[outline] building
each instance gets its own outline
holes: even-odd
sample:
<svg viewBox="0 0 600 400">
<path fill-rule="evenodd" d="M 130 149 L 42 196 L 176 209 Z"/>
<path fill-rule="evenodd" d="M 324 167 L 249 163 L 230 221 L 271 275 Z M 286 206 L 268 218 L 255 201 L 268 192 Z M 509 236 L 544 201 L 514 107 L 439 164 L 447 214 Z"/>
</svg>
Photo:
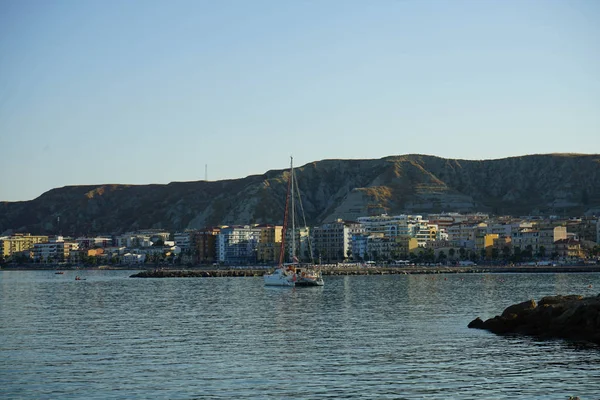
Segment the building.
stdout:
<svg viewBox="0 0 600 400">
<path fill-rule="evenodd" d="M 389 216 L 386 214 L 382 214 L 378 216 L 359 217 L 357 221 L 363 228 L 365 233 L 370 234 L 380 234 L 384 237 L 393 238 L 402 235 L 409 235 L 410 231 L 409 224 L 409 216 L 405 215 Z"/>
<path fill-rule="evenodd" d="M 555 244 L 555 250 L 559 257 L 567 259 L 579 259 L 584 257 L 584 252 L 581 245 L 580 241 L 576 239 L 560 239 Z"/>
<path fill-rule="evenodd" d="M 75 239 L 75 241 L 78 245 L 78 249 L 87 249 L 102 248 L 106 248 L 112 246 L 112 239 L 107 237 L 80 237 Z"/>
<path fill-rule="evenodd" d="M 313 228 L 313 242 L 315 251 L 315 255 L 319 260 L 327 263 L 334 262 L 341 262 L 347 259 L 352 253 L 352 236 L 364 232 L 364 229 L 360 223 L 345 221 L 338 219 L 334 222 L 328 223 L 318 227 Z"/>
<path fill-rule="evenodd" d="M 567 228 L 564 226 L 557 226 L 553 227 L 547 227 L 539 229 L 539 248 L 534 255 L 538 254 L 539 256 L 544 257 L 550 256 L 556 252 L 555 246 L 555 242 L 560 240 L 567 239 Z"/>
<path fill-rule="evenodd" d="M 0 247 L 1 255 L 5 258 L 11 257 L 14 254 L 21 253 L 25 251 L 31 250 L 35 244 L 48 242 L 48 236 L 36 236 L 29 233 L 24 233 L 22 234 L 15 234 L 9 237 L 0 238 Z"/>
<path fill-rule="evenodd" d="M 259 241 L 261 229 L 256 225 L 247 225 L 243 226 L 231 226 L 223 227 L 217 237 L 217 255 L 219 263 L 230 264 L 248 264 L 255 263 L 257 259 L 257 245 Z"/>
<path fill-rule="evenodd" d="M 194 231 L 188 230 L 183 232 L 176 232 L 173 237 L 175 245 L 179 247 L 184 252 L 190 250 L 193 246 Z"/>
<path fill-rule="evenodd" d="M 260 263 L 265 263 L 274 264 L 278 262 L 281 250 L 282 233 L 283 227 L 281 226 L 263 226 L 260 232 L 257 247 L 257 261 Z"/>
<path fill-rule="evenodd" d="M 78 250 L 78 244 L 75 242 L 66 242 L 62 236 L 58 236 L 50 239 L 48 242 L 34 244 L 32 252 L 32 257 L 34 261 L 54 263 L 52 262 L 63 262 L 69 259 L 71 251 Z"/>
<path fill-rule="evenodd" d="M 195 262 L 199 264 L 211 264 L 217 261 L 217 238 L 222 228 L 207 228 L 196 232 L 195 231 L 193 238 L 193 253 Z"/>
<path fill-rule="evenodd" d="M 525 251 L 531 248 L 531 255 L 535 255 L 539 251 L 540 241 L 540 231 L 533 229 L 523 229 L 518 232 L 514 232 L 512 237 L 513 251 Z"/>
</svg>

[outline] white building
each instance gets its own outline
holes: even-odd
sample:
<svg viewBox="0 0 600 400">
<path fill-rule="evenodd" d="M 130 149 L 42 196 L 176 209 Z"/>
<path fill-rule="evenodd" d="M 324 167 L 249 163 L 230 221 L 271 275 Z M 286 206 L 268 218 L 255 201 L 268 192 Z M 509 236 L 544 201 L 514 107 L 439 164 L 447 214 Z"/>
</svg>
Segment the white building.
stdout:
<svg viewBox="0 0 600 400">
<path fill-rule="evenodd" d="M 43 260 L 44 261 L 55 262 L 64 261 L 68 259 L 71 251 L 78 250 L 78 244 L 75 242 L 65 242 L 63 236 L 58 236 L 54 238 L 50 238 L 47 243 L 36 243 L 33 248 L 32 255 L 34 260 L 37 261 Z"/>
<path fill-rule="evenodd" d="M 174 243 L 184 251 L 188 250 L 192 247 L 194 231 L 187 231 L 183 232 L 178 232 L 174 234 Z"/>
<path fill-rule="evenodd" d="M 255 226 L 244 225 L 246 226 L 230 226 L 222 228 L 217 237 L 217 260 L 222 263 L 229 264 L 243 264 L 256 262 L 257 250 L 260 237 L 261 228 Z"/>
</svg>

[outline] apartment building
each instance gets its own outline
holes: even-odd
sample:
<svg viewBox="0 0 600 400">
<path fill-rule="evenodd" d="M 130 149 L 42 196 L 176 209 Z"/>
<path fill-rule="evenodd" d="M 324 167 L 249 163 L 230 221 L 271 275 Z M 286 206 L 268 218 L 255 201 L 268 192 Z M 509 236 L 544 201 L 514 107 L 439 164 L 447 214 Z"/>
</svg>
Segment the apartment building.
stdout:
<svg viewBox="0 0 600 400">
<path fill-rule="evenodd" d="M 24 233 L 22 234 L 15 234 L 8 237 L 4 237 L 0 238 L 0 251 L 3 257 L 7 258 L 15 254 L 30 250 L 34 247 L 35 244 L 48 242 L 48 236 L 40 236 L 32 235 L 29 233 Z"/>
<path fill-rule="evenodd" d="M 244 264 L 256 262 L 257 256 L 257 245 L 259 241 L 261 230 L 257 225 L 247 225 L 243 226 L 231 226 L 223 227 L 217 237 L 217 253 L 218 261 L 225 264 Z"/>
<path fill-rule="evenodd" d="M 335 222 L 324 224 L 313 229 L 313 242 L 315 250 L 315 256 L 317 256 L 324 262 L 340 262 L 345 260 L 351 252 L 351 244 L 352 236 L 360 233 L 364 233 L 364 229 L 360 223 L 345 221 L 338 219 Z"/>
<path fill-rule="evenodd" d="M 38 243 L 34 244 L 32 251 L 32 257 L 34 261 L 61 262 L 69 259 L 71 251 L 78 250 L 78 244 L 75 242 L 67 241 L 66 242 L 62 236 L 58 236 L 53 238 L 50 238 L 48 242 Z"/>
<path fill-rule="evenodd" d="M 555 242 L 555 250 L 559 257 L 563 258 L 578 259 L 584 257 L 584 252 L 581 245 L 581 241 L 576 239 L 561 239 Z"/>
<path fill-rule="evenodd" d="M 278 263 L 281 251 L 281 246 L 283 226 L 263 226 L 260 232 L 257 247 L 257 261 L 261 263 Z"/>
<path fill-rule="evenodd" d="M 211 228 L 207 228 L 195 232 L 193 236 L 193 244 L 192 244 L 195 261 L 200 264 L 211 264 L 217 261 L 217 238 L 222 228 L 213 227 Z"/>
</svg>

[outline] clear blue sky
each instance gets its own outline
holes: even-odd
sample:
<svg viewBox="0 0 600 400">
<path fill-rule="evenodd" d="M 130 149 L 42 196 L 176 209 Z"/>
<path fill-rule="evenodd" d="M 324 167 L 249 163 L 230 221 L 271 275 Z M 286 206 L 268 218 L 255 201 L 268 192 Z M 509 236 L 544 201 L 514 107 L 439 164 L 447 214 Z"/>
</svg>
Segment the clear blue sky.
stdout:
<svg viewBox="0 0 600 400">
<path fill-rule="evenodd" d="M 316 160 L 336 158 L 379 158 L 390 155 L 421 153 L 451 158 L 484 159 L 552 152 L 600 153 L 600 1 L 554 0 L 463 1 L 457 0 L 338 0 L 204 1 L 96 0 L 0 0 L 0 200 L 30 200 L 52 188 L 78 184 L 141 184 L 204 179 L 206 163 L 209 180 L 236 178 L 287 167 L 292 153 L 298 166 Z"/>
</svg>

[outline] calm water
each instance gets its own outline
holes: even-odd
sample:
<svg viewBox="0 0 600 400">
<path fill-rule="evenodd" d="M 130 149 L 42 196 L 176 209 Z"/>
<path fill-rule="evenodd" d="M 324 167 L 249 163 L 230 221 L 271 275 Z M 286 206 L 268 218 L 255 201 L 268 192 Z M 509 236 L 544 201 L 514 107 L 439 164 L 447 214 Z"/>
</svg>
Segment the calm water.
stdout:
<svg viewBox="0 0 600 400">
<path fill-rule="evenodd" d="M 77 271 L 86 281 L 74 281 L 75 271 L 57 275 L 49 271 L 0 271 L 0 397 L 47 399 L 85 398 L 254 399 L 275 398 L 456 399 L 565 399 L 574 394 L 583 399 L 600 399 L 600 347 L 575 344 L 559 340 L 542 342 L 522 337 L 500 337 L 484 331 L 467 329 L 467 324 L 477 316 L 491 318 L 513 303 L 547 295 L 576 293 L 595 296 L 600 290 L 600 274 L 417 275 L 328 277 L 324 288 L 264 288 L 262 278 L 130 279 L 131 271 Z"/>
</svg>

